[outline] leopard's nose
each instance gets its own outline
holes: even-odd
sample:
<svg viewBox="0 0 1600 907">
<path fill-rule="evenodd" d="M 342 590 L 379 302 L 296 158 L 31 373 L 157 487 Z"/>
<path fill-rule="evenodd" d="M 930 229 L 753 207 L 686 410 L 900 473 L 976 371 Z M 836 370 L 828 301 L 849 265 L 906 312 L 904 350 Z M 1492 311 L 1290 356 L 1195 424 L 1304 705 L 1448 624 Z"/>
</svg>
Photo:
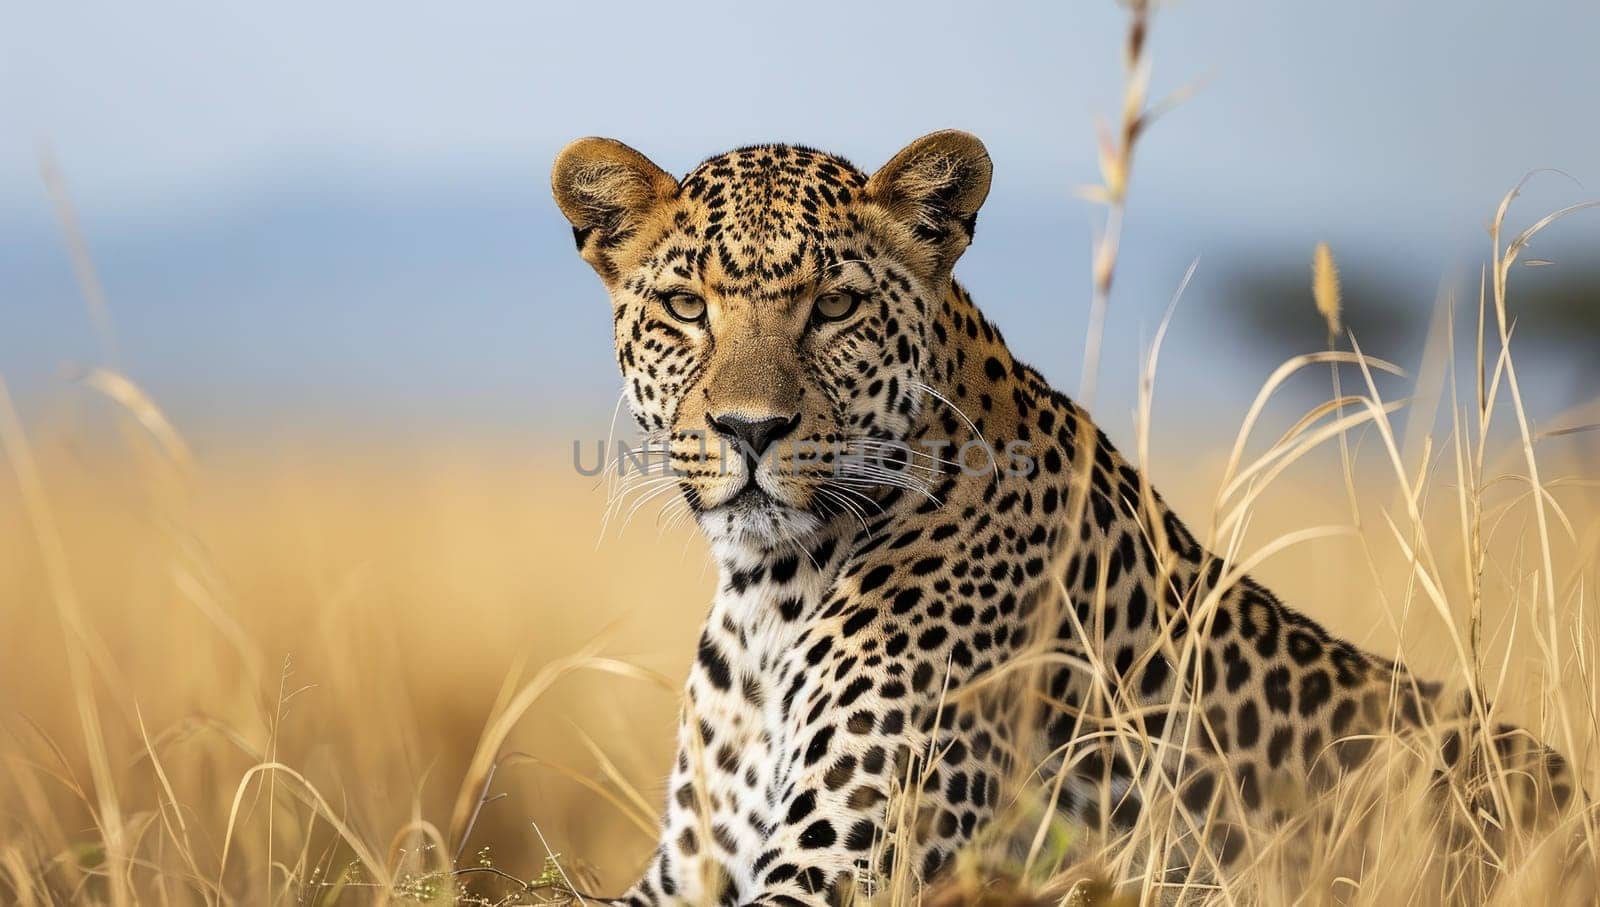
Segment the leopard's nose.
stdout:
<svg viewBox="0 0 1600 907">
<path fill-rule="evenodd" d="M 790 434 L 798 427 L 801 417 L 799 413 L 787 416 L 748 417 L 734 412 L 708 418 L 712 429 L 718 434 L 738 444 L 745 456 L 758 457 L 775 441 Z"/>
</svg>

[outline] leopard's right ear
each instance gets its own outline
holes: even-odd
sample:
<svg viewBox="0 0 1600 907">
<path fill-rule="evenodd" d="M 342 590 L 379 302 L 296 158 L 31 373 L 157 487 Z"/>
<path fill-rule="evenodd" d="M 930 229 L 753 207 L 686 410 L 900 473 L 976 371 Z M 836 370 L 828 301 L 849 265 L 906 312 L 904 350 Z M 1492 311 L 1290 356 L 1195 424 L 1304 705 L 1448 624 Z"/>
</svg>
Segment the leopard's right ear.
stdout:
<svg viewBox="0 0 1600 907">
<path fill-rule="evenodd" d="M 589 137 L 573 141 L 557 155 L 552 171 L 552 188 L 557 203 L 572 226 L 579 253 L 607 280 L 614 276 L 604 251 L 630 232 L 636 219 L 677 192 L 677 181 L 639 152 L 613 139 Z"/>
</svg>

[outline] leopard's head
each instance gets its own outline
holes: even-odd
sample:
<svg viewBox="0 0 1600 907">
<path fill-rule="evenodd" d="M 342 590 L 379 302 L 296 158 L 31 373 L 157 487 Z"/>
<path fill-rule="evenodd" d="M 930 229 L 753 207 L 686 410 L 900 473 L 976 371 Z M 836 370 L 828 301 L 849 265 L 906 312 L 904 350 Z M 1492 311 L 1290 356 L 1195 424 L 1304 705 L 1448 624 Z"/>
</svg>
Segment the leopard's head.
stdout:
<svg viewBox="0 0 1600 907">
<path fill-rule="evenodd" d="M 906 436 L 928 392 L 932 350 L 946 342 L 935 322 L 948 293 L 952 266 L 971 240 L 977 212 L 989 189 L 992 166 L 981 141 L 963 132 L 945 130 L 914 141 L 870 177 L 836 156 L 793 145 L 747 147 L 708 160 L 679 181 L 628 146 L 602 137 L 576 140 L 558 155 L 553 170 L 553 194 L 573 228 L 579 253 L 599 275 L 611 295 L 616 352 L 631 410 L 649 440 L 669 446 L 678 488 L 712 540 L 769 546 L 806 536 L 830 521 L 873 512 L 869 497 L 890 480 L 871 461 Z"/>
</svg>

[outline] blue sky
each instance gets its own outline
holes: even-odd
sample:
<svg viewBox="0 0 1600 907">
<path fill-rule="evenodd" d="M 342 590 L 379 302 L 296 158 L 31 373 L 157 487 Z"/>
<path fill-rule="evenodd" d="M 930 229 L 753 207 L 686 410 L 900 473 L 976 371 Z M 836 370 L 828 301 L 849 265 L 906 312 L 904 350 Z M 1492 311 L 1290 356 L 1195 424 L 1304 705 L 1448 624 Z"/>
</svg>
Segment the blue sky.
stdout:
<svg viewBox="0 0 1600 907">
<path fill-rule="evenodd" d="M 726 146 L 769 140 L 798 140 L 842 153 L 869 170 L 917 134 L 953 125 L 981 135 L 996 161 L 996 185 L 959 274 L 1023 354 L 1070 392 L 1077 382 L 1088 291 L 1088 238 L 1098 214 L 1072 191 L 1095 177 L 1092 116 L 1117 110 L 1122 12 L 1113 2 L 1058 3 L 553 4 L 65 3 L 13 7 L 0 45 L 0 373 L 31 402 L 60 398 L 62 363 L 94 362 L 97 350 L 37 173 L 36 140 L 47 138 L 62 162 L 110 297 L 125 369 L 166 403 L 188 431 L 360 429 L 393 433 L 527 434 L 539 420 L 609 414 L 616 387 L 601 287 L 575 255 L 547 190 L 548 161 L 565 141 L 585 133 L 618 136 L 678 173 Z M 1202 261 L 1169 340 L 1165 373 L 1204 376 L 1164 385 L 1187 411 L 1238 410 L 1283 351 L 1251 347 L 1228 304 L 1242 274 L 1304 266 L 1316 241 L 1329 240 L 1346 268 L 1384 274 L 1396 311 L 1424 312 L 1447 277 L 1474 288 L 1486 221 L 1501 194 L 1527 169 L 1550 166 L 1600 188 L 1600 118 L 1595 117 L 1600 6 L 1593 3 L 1362 2 L 1331 4 L 1191 0 L 1161 9 L 1152 41 L 1158 93 L 1201 79 L 1196 97 L 1160 122 L 1141 146 L 1108 342 L 1102 400 L 1125 413 L 1139 351 L 1191 259 Z M 1597 195 L 1555 176 L 1534 184 L 1520 223 L 1557 205 Z M 1594 249 L 1600 217 L 1562 227 L 1540 254 L 1558 258 Z"/>
</svg>

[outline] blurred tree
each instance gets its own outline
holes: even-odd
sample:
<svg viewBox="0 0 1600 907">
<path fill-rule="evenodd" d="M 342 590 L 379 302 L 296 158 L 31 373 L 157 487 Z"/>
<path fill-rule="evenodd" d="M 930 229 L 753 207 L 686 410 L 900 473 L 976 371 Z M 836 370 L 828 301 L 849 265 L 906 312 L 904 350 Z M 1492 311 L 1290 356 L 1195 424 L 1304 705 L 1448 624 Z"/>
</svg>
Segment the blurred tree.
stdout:
<svg viewBox="0 0 1600 907">
<path fill-rule="evenodd" d="M 1539 398 L 1561 408 L 1600 398 L 1600 261 L 1570 249 L 1566 255 L 1554 255 L 1552 264 L 1516 267 L 1510 276 L 1509 313 L 1514 322 L 1513 352 L 1540 376 Z M 1310 251 L 1303 260 L 1276 259 L 1223 272 L 1222 278 L 1235 326 L 1254 337 L 1257 354 L 1271 363 L 1326 346 L 1326 325 L 1312 301 Z M 1364 266 L 1359 255 L 1344 255 L 1339 260 L 1343 302 L 1342 321 L 1368 354 L 1410 367 L 1415 364 L 1425 338 L 1432 300 L 1399 270 Z M 1472 339 L 1471 324 L 1476 315 L 1477 280 L 1464 278 L 1457 296 L 1458 349 Z M 1348 339 L 1340 338 L 1340 347 L 1348 348 Z"/>
<path fill-rule="evenodd" d="M 1600 260 L 1569 254 L 1555 259 L 1555 264 L 1532 267 L 1519 267 L 1512 273 L 1509 296 L 1509 312 L 1516 325 L 1513 337 L 1513 352 L 1520 352 L 1525 346 L 1541 356 L 1559 357 L 1570 362 L 1571 385 L 1566 395 L 1569 402 L 1592 402 L 1600 393 Z"/>
<path fill-rule="evenodd" d="M 1282 362 L 1296 355 L 1328 348 L 1328 326 L 1313 301 L 1311 255 L 1308 248 L 1303 259 L 1295 260 L 1287 256 L 1238 258 L 1239 265 L 1223 270 L 1221 284 L 1229 312 L 1228 329 L 1238 332 L 1245 342 L 1235 345 L 1251 370 L 1264 376 Z M 1366 354 L 1408 367 L 1418 360 L 1427 329 L 1431 293 L 1399 271 L 1363 265 L 1360 255 L 1340 255 L 1337 249 L 1341 304 L 1340 317 L 1344 332 L 1353 332 Z M 1329 391 L 1325 369 L 1302 373 L 1290 385 L 1323 400 Z M 1341 333 L 1337 343 L 1342 350 L 1351 347 L 1348 338 Z"/>
</svg>

